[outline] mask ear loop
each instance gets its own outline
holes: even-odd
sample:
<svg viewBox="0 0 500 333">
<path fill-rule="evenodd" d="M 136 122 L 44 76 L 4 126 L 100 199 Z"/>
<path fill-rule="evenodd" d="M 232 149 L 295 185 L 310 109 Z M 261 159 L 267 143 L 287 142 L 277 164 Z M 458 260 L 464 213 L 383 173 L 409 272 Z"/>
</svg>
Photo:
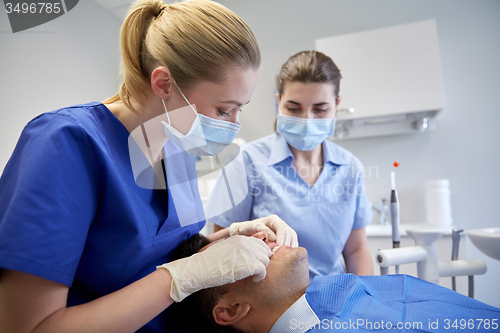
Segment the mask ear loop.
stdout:
<svg viewBox="0 0 500 333">
<path fill-rule="evenodd" d="M 164 101 L 162 98 L 163 107 L 164 105 L 165 112 L 167 116 L 168 125 L 171 125 L 170 120 L 166 106 Z"/>
<path fill-rule="evenodd" d="M 178 86 L 174 79 L 172 78 L 173 81 L 175 85 L 181 94 L 184 99 L 188 104 L 196 115 L 198 115 L 198 114 L 195 109 L 188 100 Z M 163 107 L 164 105 L 165 112 L 167 116 L 168 124 L 171 125 L 170 119 L 168 113 L 164 100 L 162 98 Z"/>
<path fill-rule="evenodd" d="M 179 91 L 184 99 L 189 105 L 195 114 L 198 115 L 198 114 L 195 109 L 188 100 L 178 86 L 175 80 L 172 78 L 173 81 Z"/>
</svg>

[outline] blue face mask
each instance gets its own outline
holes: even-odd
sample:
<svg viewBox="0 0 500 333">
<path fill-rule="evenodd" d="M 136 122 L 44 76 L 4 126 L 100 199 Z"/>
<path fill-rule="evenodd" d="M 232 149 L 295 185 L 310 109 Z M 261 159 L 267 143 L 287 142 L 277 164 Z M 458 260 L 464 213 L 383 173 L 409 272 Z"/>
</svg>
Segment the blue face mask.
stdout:
<svg viewBox="0 0 500 333">
<path fill-rule="evenodd" d="M 286 141 L 295 148 L 302 151 L 308 151 L 313 149 L 320 145 L 329 136 L 333 135 L 335 127 L 335 118 L 323 118 L 307 119 L 282 115 L 278 113 L 277 132 L 283 135 Z"/>
<path fill-rule="evenodd" d="M 163 121 L 165 135 L 171 140 L 181 149 L 192 155 L 199 156 L 211 156 L 216 155 L 223 151 L 235 138 L 241 128 L 241 124 L 236 124 L 231 122 L 214 119 L 198 113 L 184 95 L 178 86 L 176 85 L 184 99 L 189 105 L 193 111 L 197 115 L 187 134 L 183 134 L 176 129 L 170 124 L 170 119 L 164 101 L 162 100 L 167 115 L 168 123 Z"/>
</svg>

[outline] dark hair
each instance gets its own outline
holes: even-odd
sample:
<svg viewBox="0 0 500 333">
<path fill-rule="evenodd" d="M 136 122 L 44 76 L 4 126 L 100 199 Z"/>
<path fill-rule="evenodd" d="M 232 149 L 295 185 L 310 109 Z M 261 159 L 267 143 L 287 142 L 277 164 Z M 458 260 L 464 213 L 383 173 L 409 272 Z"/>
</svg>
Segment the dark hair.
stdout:
<svg viewBox="0 0 500 333">
<path fill-rule="evenodd" d="M 280 99 L 284 90 L 284 86 L 286 82 L 319 83 L 332 83 L 334 86 L 334 96 L 338 98 L 340 79 L 342 77 L 338 68 L 331 58 L 320 52 L 316 51 L 302 51 L 290 57 L 283 65 L 277 78 L 277 85 Z"/>
<path fill-rule="evenodd" d="M 217 324 L 213 318 L 212 313 L 213 308 L 221 297 L 229 291 L 229 285 L 204 289 L 192 294 L 179 303 L 176 303 L 170 306 L 171 313 L 178 327 L 189 332 L 197 333 L 201 332 L 226 333 L 241 333 L 241 331 L 229 326 L 222 326 Z M 199 252 L 199 250 L 211 242 L 206 237 L 200 234 L 195 234 L 188 239 L 182 242 L 173 252 L 171 256 L 171 260 L 176 260 L 187 257 Z"/>
</svg>

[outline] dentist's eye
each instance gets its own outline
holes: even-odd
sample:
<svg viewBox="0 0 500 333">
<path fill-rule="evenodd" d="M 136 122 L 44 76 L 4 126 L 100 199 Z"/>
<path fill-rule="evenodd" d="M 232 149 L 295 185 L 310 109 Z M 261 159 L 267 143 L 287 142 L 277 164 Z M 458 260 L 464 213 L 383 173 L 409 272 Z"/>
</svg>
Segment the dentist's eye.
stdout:
<svg viewBox="0 0 500 333">
<path fill-rule="evenodd" d="M 217 109 L 219 116 L 228 117 L 230 117 L 230 112 L 225 112 L 219 109 Z"/>
</svg>

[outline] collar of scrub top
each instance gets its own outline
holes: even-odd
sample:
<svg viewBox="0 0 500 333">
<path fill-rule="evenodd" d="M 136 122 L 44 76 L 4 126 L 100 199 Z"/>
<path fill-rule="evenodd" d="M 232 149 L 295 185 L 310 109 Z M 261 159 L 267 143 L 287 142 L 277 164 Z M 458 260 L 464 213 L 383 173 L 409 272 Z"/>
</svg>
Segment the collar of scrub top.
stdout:
<svg viewBox="0 0 500 333">
<path fill-rule="evenodd" d="M 293 159 L 293 155 L 284 137 L 280 134 L 276 133 L 274 138 L 274 142 L 270 143 L 271 149 L 270 154 L 267 162 L 268 166 L 274 165 L 279 163 L 290 157 Z M 346 158 L 344 152 L 342 151 L 334 144 L 327 145 L 326 142 L 322 142 L 324 163 L 330 163 L 336 165 L 345 165 L 350 163 Z"/>
</svg>

